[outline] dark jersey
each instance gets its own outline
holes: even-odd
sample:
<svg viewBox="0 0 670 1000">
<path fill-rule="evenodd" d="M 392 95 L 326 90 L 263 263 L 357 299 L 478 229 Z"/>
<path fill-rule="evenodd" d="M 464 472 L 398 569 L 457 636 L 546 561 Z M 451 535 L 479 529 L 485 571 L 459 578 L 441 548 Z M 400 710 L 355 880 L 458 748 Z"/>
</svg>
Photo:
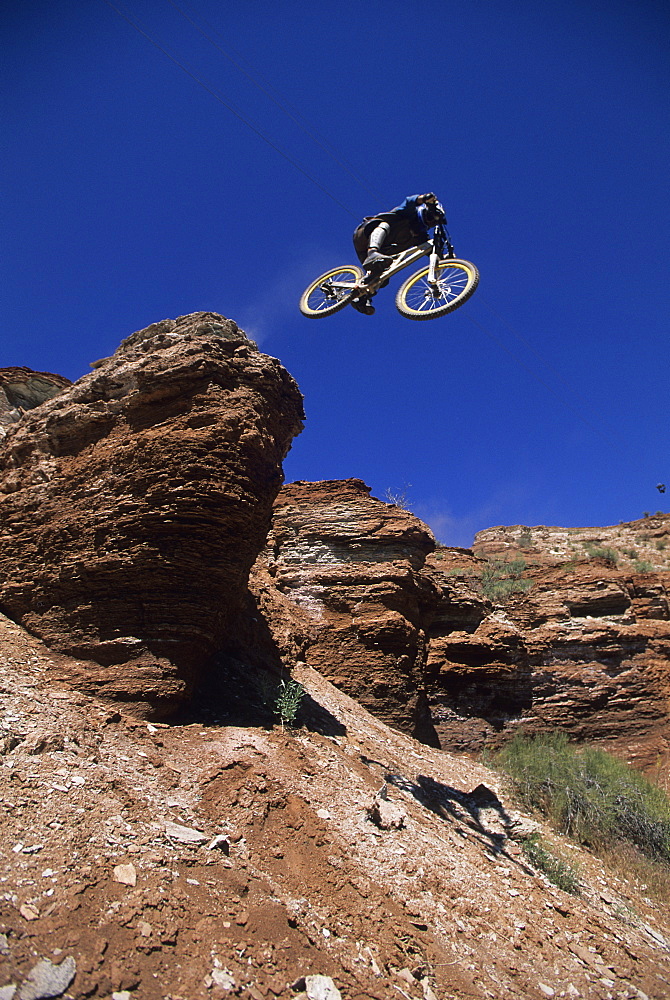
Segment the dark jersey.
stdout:
<svg viewBox="0 0 670 1000">
<path fill-rule="evenodd" d="M 420 245 L 428 240 L 429 234 L 418 213 L 417 200 L 421 195 L 414 195 L 408 197 L 398 206 L 389 211 L 370 217 L 366 217 L 354 232 L 353 241 L 359 260 L 363 261 L 367 253 L 369 237 L 373 230 L 382 222 L 387 223 L 390 230 L 383 247 L 383 252 L 391 254 L 400 252 L 411 247 Z"/>
</svg>

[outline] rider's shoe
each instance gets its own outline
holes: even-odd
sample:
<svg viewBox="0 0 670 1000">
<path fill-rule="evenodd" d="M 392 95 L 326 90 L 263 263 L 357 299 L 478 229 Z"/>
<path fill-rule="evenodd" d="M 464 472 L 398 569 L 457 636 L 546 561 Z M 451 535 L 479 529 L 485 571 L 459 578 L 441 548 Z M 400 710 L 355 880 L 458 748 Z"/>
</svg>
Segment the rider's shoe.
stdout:
<svg viewBox="0 0 670 1000">
<path fill-rule="evenodd" d="M 375 313 L 375 307 L 371 304 L 369 296 L 356 298 L 351 301 L 353 308 L 362 313 L 367 315 L 371 315 Z"/>
<path fill-rule="evenodd" d="M 365 259 L 363 265 L 368 272 L 376 275 L 381 273 L 389 266 L 392 261 L 392 257 L 382 254 L 375 250 L 371 250 Z"/>
</svg>

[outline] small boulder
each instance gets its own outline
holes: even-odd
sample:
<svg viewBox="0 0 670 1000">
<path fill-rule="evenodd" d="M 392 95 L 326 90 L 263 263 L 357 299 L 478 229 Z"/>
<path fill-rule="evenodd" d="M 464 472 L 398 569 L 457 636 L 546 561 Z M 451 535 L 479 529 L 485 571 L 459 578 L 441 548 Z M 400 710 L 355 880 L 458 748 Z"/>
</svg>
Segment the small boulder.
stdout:
<svg viewBox="0 0 670 1000">
<path fill-rule="evenodd" d="M 367 813 L 369 818 L 378 828 L 383 830 L 400 829 L 404 827 L 407 815 L 403 808 L 389 801 L 386 795 L 386 786 L 374 798 L 371 804 L 367 809 Z"/>
<path fill-rule="evenodd" d="M 342 1000 L 341 994 L 330 977 L 319 975 L 308 975 L 298 980 L 292 987 L 303 990 L 295 998 L 295 1000 Z"/>
<path fill-rule="evenodd" d="M 190 845 L 198 845 L 203 844 L 209 839 L 207 835 L 198 830 L 170 821 L 165 821 L 165 833 L 171 839 Z"/>
<path fill-rule="evenodd" d="M 136 885 L 137 877 L 136 869 L 132 863 L 114 866 L 113 877 L 116 882 L 133 887 Z"/>
<path fill-rule="evenodd" d="M 44 1000 L 62 995 L 75 977 L 76 971 L 76 963 L 74 957 L 68 956 L 60 964 L 55 965 L 48 959 L 43 959 L 35 965 L 21 987 L 17 996 L 17 1000 Z"/>
</svg>

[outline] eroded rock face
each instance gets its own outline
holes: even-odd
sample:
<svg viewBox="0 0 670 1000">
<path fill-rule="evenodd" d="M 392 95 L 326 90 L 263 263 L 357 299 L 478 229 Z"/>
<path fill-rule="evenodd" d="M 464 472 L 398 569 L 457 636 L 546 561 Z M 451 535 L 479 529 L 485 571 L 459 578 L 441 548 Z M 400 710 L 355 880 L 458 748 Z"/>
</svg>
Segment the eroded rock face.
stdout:
<svg viewBox="0 0 670 1000">
<path fill-rule="evenodd" d="M 294 381 L 277 360 L 261 354 L 232 321 L 213 313 L 200 313 L 154 324 L 132 335 L 92 373 L 25 415 L 7 431 L 0 455 L 0 608 L 54 649 L 91 663 L 75 679 L 93 691 L 132 702 L 138 712 L 166 713 L 187 696 L 209 655 L 228 641 L 245 594 L 249 570 L 265 541 L 274 500 L 282 482 L 281 462 L 302 425 L 302 399 Z"/>
<path fill-rule="evenodd" d="M 59 652 L 58 674 L 97 694 L 122 699 L 147 715 L 166 714 L 186 698 L 216 651 L 219 668 L 283 670 L 306 662 L 393 727 L 450 750 L 474 752 L 508 738 L 520 728 L 529 733 L 557 729 L 606 746 L 652 773 L 666 775 L 670 754 L 670 515 L 659 514 L 610 528 L 497 527 L 478 534 L 472 550 L 435 548 L 433 535 L 413 514 L 373 498 L 360 480 L 293 483 L 281 489 L 281 462 L 301 424 L 302 404 L 296 385 L 277 360 L 261 355 L 234 323 L 215 314 L 199 313 L 139 330 L 75 386 L 57 376 L 21 369 L 0 369 L 0 609 Z M 521 560 L 524 589 L 507 596 L 483 587 L 483 574 L 493 559 L 503 566 Z M 226 683 L 211 686 L 225 698 Z"/>
<path fill-rule="evenodd" d="M 494 529 L 480 534 L 474 550 L 497 559 L 526 559 L 525 579 L 528 589 L 500 600 L 484 598 L 479 582 L 485 559 L 448 550 L 428 559 L 434 579 L 443 596 L 431 627 L 427 682 L 433 720 L 443 748 L 474 751 L 508 738 L 520 728 L 529 733 L 560 729 L 577 738 L 600 743 L 649 772 L 665 774 L 670 758 L 670 621 L 669 606 L 670 574 L 664 568 L 665 544 L 660 525 L 646 520 L 612 528 L 576 529 L 532 528 L 533 544 L 528 545 L 527 529 Z M 639 558 L 639 549 L 644 543 L 660 564 L 655 567 Z M 573 539 L 578 530 L 595 556 L 589 557 Z M 573 538 L 561 551 L 559 541 Z M 522 530 L 523 545 L 514 544 Z"/>
<path fill-rule="evenodd" d="M 483 556 L 469 550 L 443 548 L 431 553 L 432 535 L 413 515 L 369 497 L 369 489 L 359 480 L 287 484 L 278 496 L 268 545 L 255 564 L 251 579 L 258 617 L 254 639 L 246 644 L 266 666 L 274 654 L 279 665 L 304 660 L 391 725 L 450 750 L 475 753 L 510 738 L 520 727 L 529 734 L 562 728 L 576 738 L 603 744 L 648 771 L 663 769 L 670 755 L 670 662 L 669 575 L 662 570 L 635 573 L 632 565 L 620 568 L 599 556 L 567 560 L 556 549 L 555 529 L 535 529 L 535 550 L 523 573 L 526 590 L 503 597 L 494 592 L 487 597 L 481 580 L 491 558 L 519 559 L 522 551 L 487 533 Z M 588 544 L 607 537 L 607 529 L 582 529 Z M 649 537 L 661 559 L 666 556 L 658 525 Z M 636 526 L 619 526 L 626 539 Z M 537 538 L 546 538 L 551 551 L 543 551 Z"/>
<path fill-rule="evenodd" d="M 523 557 L 530 566 L 563 566 L 589 559 L 604 557 L 620 570 L 639 571 L 641 565 L 645 571 L 670 569 L 670 514 L 658 512 L 634 521 L 600 527 L 580 527 L 530 526 L 519 525 L 494 527 L 478 532 L 473 543 L 473 553 L 479 557 L 506 559 Z"/>
<path fill-rule="evenodd" d="M 252 585 L 261 613 L 286 661 L 301 658 L 390 725 L 432 742 L 434 738 L 426 710 L 423 678 L 426 647 L 425 626 L 437 596 L 436 588 L 420 574 L 426 555 L 435 545 L 431 531 L 414 515 L 370 496 L 370 489 L 358 479 L 342 481 L 300 482 L 285 485 L 277 499 L 268 545 L 253 570 Z"/>
<path fill-rule="evenodd" d="M 23 367 L 12 367 L 8 368 L 0 368 L 0 441 L 5 435 L 5 429 L 20 420 L 23 413 L 54 397 L 72 384 L 69 380 L 62 376 L 51 373 L 34 371 Z"/>
</svg>

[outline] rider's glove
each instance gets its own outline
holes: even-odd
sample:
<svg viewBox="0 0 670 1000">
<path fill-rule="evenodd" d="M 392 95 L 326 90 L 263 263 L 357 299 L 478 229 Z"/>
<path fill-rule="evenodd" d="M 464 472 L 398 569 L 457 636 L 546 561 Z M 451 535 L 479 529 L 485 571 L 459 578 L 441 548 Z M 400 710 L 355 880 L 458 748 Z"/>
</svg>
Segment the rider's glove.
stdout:
<svg viewBox="0 0 670 1000">
<path fill-rule="evenodd" d="M 436 204 L 438 200 L 435 194 L 431 192 L 422 195 L 418 198 L 419 203 L 426 204 Z"/>
</svg>

